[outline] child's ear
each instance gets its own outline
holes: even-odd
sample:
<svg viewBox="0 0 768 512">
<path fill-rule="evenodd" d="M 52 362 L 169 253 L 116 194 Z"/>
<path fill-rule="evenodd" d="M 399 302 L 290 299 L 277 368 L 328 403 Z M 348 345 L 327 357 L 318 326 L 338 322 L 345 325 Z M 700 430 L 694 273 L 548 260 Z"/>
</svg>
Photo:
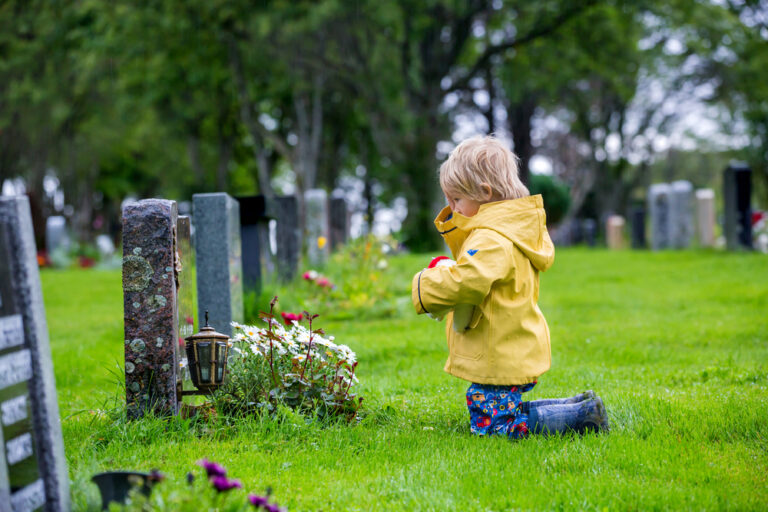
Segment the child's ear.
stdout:
<svg viewBox="0 0 768 512">
<path fill-rule="evenodd" d="M 482 192 L 482 196 L 485 201 L 487 202 L 491 201 L 491 200 L 493 196 L 493 190 L 491 186 L 487 183 L 484 183 L 484 182 L 479 185 Z"/>
</svg>

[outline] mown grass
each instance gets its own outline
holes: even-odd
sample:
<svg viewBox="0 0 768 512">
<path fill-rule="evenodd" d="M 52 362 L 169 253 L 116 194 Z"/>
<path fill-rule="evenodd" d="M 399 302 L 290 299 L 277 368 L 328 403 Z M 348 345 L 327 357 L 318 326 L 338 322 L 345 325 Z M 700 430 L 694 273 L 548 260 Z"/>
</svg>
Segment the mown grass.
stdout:
<svg viewBox="0 0 768 512">
<path fill-rule="evenodd" d="M 354 426 L 309 424 L 289 414 L 276 418 L 197 424 L 188 420 L 149 419 L 128 423 L 120 415 L 121 390 L 118 378 L 122 361 L 122 300 L 119 272 L 81 271 L 43 272 L 43 283 L 75 510 L 97 509 L 97 490 L 88 480 L 96 472 L 111 469 L 159 469 L 180 482 L 202 456 L 221 462 L 252 491 L 272 486 L 276 501 L 292 510 L 464 510 L 638 509 L 763 510 L 768 508 L 768 261 L 763 255 L 708 252 L 614 252 L 560 249 L 553 269 L 542 275 L 541 305 L 551 328 L 553 364 L 529 398 L 569 395 L 591 387 L 603 397 L 613 426 L 610 435 L 575 438 L 532 438 L 519 442 L 471 437 L 463 395 L 467 384 L 442 372 L 446 351 L 442 325 L 414 314 L 405 306 L 395 318 L 322 323 L 326 331 L 358 352 L 360 392 L 365 398 L 363 419 Z M 410 276 L 429 259 L 424 254 L 394 258 L 388 273 L 389 285 L 409 295 Z"/>
</svg>

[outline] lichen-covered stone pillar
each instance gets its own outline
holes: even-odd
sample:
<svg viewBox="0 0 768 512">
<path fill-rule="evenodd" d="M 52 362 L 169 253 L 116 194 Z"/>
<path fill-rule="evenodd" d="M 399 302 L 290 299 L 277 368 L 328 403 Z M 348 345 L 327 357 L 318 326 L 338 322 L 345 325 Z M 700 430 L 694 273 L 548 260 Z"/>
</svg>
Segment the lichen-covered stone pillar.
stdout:
<svg viewBox="0 0 768 512">
<path fill-rule="evenodd" d="M 177 298 L 178 288 L 176 265 L 176 239 L 177 205 L 173 200 L 148 199 L 125 205 L 123 209 L 123 274 L 126 399 L 129 419 L 140 418 L 150 410 L 158 414 L 178 414 L 181 396 L 177 396 L 178 368 L 178 338 Z"/>
</svg>

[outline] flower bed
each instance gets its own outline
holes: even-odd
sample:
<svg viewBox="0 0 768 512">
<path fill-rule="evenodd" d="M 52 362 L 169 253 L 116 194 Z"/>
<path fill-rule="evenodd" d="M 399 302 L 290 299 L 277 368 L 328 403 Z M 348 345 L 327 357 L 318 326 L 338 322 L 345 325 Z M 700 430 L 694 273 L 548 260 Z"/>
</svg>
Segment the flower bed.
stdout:
<svg viewBox="0 0 768 512">
<path fill-rule="evenodd" d="M 343 417 L 350 420 L 356 416 L 363 399 L 350 391 L 358 381 L 355 372 L 357 366 L 356 355 L 348 346 L 335 343 L 333 336 L 328 336 L 320 329 L 313 329 L 313 323 L 317 316 L 304 312 L 301 316 L 309 326 L 300 325 L 298 318 L 291 319 L 285 327 L 277 321 L 273 313 L 277 300 L 276 296 L 270 304 L 270 312 L 260 314 L 267 327 L 259 327 L 233 323 L 234 331 L 233 344 L 226 383 L 216 392 L 216 406 L 222 413 L 237 415 L 253 414 L 260 410 L 274 411 L 277 406 L 281 404 L 300 411 L 320 416 Z"/>
</svg>

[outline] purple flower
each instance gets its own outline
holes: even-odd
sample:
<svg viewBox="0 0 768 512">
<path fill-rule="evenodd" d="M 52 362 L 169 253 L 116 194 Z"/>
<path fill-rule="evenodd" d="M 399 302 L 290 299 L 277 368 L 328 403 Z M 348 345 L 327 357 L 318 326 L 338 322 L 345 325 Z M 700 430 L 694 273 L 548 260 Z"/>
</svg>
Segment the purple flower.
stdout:
<svg viewBox="0 0 768 512">
<path fill-rule="evenodd" d="M 226 472 L 225 468 L 220 465 L 205 458 L 198 461 L 197 460 L 197 464 L 205 469 L 208 477 L 226 477 Z"/>
<path fill-rule="evenodd" d="M 285 512 L 285 509 L 280 508 L 277 504 L 268 504 L 269 494 L 266 496 L 249 495 L 248 499 L 251 504 L 258 510 L 263 508 L 267 512 Z"/>
<path fill-rule="evenodd" d="M 242 488 L 242 485 L 239 480 L 233 479 L 228 479 L 223 476 L 215 476 L 210 478 L 210 482 L 217 491 L 220 492 L 228 491 L 235 488 Z"/>
<path fill-rule="evenodd" d="M 249 502 L 256 508 L 265 507 L 268 505 L 268 497 L 264 496 L 253 495 L 249 495 L 248 498 Z"/>
</svg>

